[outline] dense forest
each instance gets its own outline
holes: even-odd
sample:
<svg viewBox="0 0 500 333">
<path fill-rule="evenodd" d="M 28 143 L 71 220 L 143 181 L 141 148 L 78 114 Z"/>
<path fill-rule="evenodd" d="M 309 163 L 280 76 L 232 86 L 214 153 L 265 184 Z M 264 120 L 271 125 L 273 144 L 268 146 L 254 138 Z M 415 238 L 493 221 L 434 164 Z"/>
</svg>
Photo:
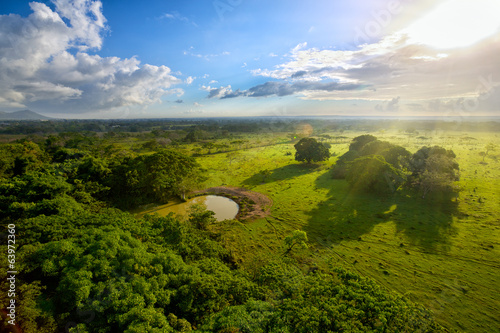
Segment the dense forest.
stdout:
<svg viewBox="0 0 500 333">
<path fill-rule="evenodd" d="M 313 135 L 294 121 L 275 121 L 262 128 L 262 121 L 244 122 L 141 121 L 14 122 L 3 124 L 0 130 L 5 136 L 0 148 L 0 214 L 4 238 L 15 228 L 16 311 L 15 326 L 9 325 L 7 292 L 0 295 L 4 332 L 277 332 L 449 332 L 433 318 L 432 311 L 401 294 L 343 265 L 321 265 L 306 259 L 303 253 L 310 244 L 306 232 L 296 230 L 276 239 L 279 243 L 260 265 L 249 267 L 225 240 L 224 233 L 212 212 L 200 207 L 193 208 L 187 216 L 176 215 L 135 217 L 132 211 L 150 203 L 160 204 L 185 197 L 211 183 L 213 175 L 201 158 L 223 155 L 228 166 L 243 152 L 275 145 L 289 147 L 285 153 L 296 168 L 314 168 L 335 156 L 336 162 L 327 168 L 328 181 L 344 181 L 354 193 L 390 198 L 400 193 L 424 200 L 455 200 L 459 191 L 460 168 L 453 151 L 435 144 L 423 144 L 412 153 L 403 146 L 376 138 L 390 122 L 378 122 L 374 135 L 359 133 L 360 128 L 375 125 L 362 122 L 332 122 L 316 126 L 313 119 L 309 126 L 317 128 Z M 418 122 L 398 132 L 405 138 L 426 143 L 426 139 L 418 139 Z M 1 290 L 9 290 L 8 256 L 2 256 Z M 259 184 L 268 182 L 277 173 L 266 169 L 257 174 Z M 269 141 L 248 136 L 253 133 L 271 133 Z M 7 242 L 2 242 L 2 253 L 8 253 Z M 341 155 L 335 145 L 348 147 Z M 482 156 L 493 156 L 493 147 Z M 251 225 L 253 221 L 239 221 L 243 225 Z M 25 135 L 8 137 L 13 133 Z"/>
</svg>

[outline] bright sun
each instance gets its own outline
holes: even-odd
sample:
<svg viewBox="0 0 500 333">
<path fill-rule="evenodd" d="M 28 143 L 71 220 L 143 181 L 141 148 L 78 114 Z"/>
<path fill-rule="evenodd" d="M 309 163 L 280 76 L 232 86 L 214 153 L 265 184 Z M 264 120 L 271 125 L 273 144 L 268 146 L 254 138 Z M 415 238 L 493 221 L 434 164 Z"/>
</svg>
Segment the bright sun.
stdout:
<svg viewBox="0 0 500 333">
<path fill-rule="evenodd" d="M 410 39 L 409 42 L 423 44 L 439 49 L 447 49 L 465 47 L 473 44 L 497 32 L 500 25 L 500 21 L 498 18 L 500 11 L 500 0 L 451 0 L 438 7 L 414 23 L 402 32 L 409 34 Z"/>
</svg>

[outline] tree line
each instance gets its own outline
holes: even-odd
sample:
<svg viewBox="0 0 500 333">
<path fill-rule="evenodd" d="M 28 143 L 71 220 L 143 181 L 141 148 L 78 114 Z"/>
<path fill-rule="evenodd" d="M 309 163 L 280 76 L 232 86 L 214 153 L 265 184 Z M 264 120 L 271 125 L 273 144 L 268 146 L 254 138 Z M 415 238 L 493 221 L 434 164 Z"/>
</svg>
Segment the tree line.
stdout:
<svg viewBox="0 0 500 333">
<path fill-rule="evenodd" d="M 332 177 L 336 179 L 345 179 L 354 190 L 383 194 L 393 193 L 399 189 L 404 188 L 416 191 L 424 197 L 431 193 L 452 193 L 459 190 L 454 183 L 460 179 L 460 169 L 454 152 L 438 146 L 423 147 L 413 154 L 403 147 L 378 139 L 374 136 L 368 134 L 355 137 L 350 144 L 347 152 L 339 157 L 332 169 Z M 295 145 L 296 153 L 294 158 L 298 161 L 313 162 L 324 161 L 330 158 L 330 153 L 326 145 L 317 141 L 313 138 L 303 138 Z"/>
</svg>

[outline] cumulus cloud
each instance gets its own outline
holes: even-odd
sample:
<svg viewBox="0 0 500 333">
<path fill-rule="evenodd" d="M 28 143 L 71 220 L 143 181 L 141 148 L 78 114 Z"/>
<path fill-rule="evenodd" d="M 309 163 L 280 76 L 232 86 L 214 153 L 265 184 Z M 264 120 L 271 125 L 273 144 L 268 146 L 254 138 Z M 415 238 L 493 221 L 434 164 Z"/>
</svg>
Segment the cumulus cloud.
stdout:
<svg viewBox="0 0 500 333">
<path fill-rule="evenodd" d="M 222 86 L 218 88 L 213 88 L 210 86 L 202 86 L 202 88 L 201 89 L 206 91 L 209 93 L 207 97 L 208 98 L 216 98 L 223 99 L 236 97 L 244 95 L 242 94 L 244 93 L 239 90 L 235 91 L 232 90 L 231 85 L 226 86 L 226 87 Z"/>
<path fill-rule="evenodd" d="M 181 81 L 171 74 L 171 70 L 165 66 L 142 65 L 137 58 L 122 59 L 115 57 L 102 57 L 89 52 L 99 50 L 103 43 L 103 37 L 107 31 L 106 20 L 102 13 L 102 2 L 94 0 L 54 0 L 54 10 L 42 3 L 30 2 L 32 13 L 27 18 L 16 15 L 0 15 L 0 107 L 6 109 L 23 107 L 50 112 L 80 112 L 102 110 L 125 106 L 144 105 L 159 102 L 162 96 L 172 93 L 183 94 L 180 90 L 170 88 Z"/>
</svg>

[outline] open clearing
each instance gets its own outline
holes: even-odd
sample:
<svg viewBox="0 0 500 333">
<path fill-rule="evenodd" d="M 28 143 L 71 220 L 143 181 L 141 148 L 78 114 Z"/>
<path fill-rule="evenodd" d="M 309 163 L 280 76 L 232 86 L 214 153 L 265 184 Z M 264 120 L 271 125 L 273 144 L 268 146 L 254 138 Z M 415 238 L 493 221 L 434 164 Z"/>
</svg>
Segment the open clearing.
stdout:
<svg viewBox="0 0 500 333">
<path fill-rule="evenodd" d="M 481 164 L 483 158 L 479 154 L 488 142 L 499 143 L 499 137 L 493 133 L 448 133 L 431 136 L 427 141 L 393 131 L 395 133 L 371 133 L 380 139 L 401 145 L 413 152 L 425 145 L 440 145 L 455 152 L 461 169 L 461 191 L 458 197 L 447 201 L 420 198 L 401 193 L 386 197 L 351 192 L 346 181 L 332 179 L 329 170 L 335 159 L 315 165 L 307 165 L 295 162 L 293 144 L 283 142 L 281 133 L 276 133 L 276 143 L 257 148 L 241 149 L 234 153 L 212 153 L 196 158 L 209 174 L 208 187 L 226 186 L 241 187 L 269 196 L 274 201 L 269 217 L 242 222 L 234 221 L 221 226 L 225 243 L 237 257 L 240 264 L 251 272 L 264 264 L 270 255 L 282 252 L 283 239 L 297 229 L 307 231 L 310 249 L 295 251 L 296 258 L 303 263 L 320 267 L 342 266 L 372 278 L 385 287 L 403 294 L 431 309 L 442 324 L 449 328 L 471 332 L 491 332 L 499 330 L 500 295 L 500 250 L 500 164 L 493 153 L 485 159 L 485 164 Z M 330 142 L 333 147 L 329 150 L 338 156 L 347 151 L 349 139 L 341 143 Z M 343 134 L 351 139 L 364 133 L 349 132 Z M 475 139 L 461 139 L 468 136 Z"/>
</svg>

